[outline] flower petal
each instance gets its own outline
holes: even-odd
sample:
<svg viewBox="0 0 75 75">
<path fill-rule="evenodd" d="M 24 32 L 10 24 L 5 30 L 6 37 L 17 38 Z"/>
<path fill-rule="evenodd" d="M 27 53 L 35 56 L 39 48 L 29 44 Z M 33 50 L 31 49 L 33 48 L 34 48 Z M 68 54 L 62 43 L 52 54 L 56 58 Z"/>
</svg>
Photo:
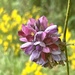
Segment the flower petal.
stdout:
<svg viewBox="0 0 75 75">
<path fill-rule="evenodd" d="M 59 47 L 55 44 L 51 44 L 49 47 L 53 50 L 59 50 Z"/>
<path fill-rule="evenodd" d="M 41 51 L 42 49 L 43 48 L 39 45 L 36 45 L 35 50 Z"/>
<path fill-rule="evenodd" d="M 43 17 L 39 18 L 41 29 L 41 30 L 45 30 L 47 27 L 48 20 L 47 19 L 45 16 L 41 16 Z"/>
<path fill-rule="evenodd" d="M 58 61 L 56 62 L 61 61 L 61 59 L 60 55 L 52 55 L 53 60 Z"/>
<path fill-rule="evenodd" d="M 44 47 L 46 48 L 43 48 L 43 52 L 48 53 L 50 53 L 50 49 L 48 47 Z"/>
<path fill-rule="evenodd" d="M 20 41 L 24 42 L 28 42 L 28 41 L 25 37 L 21 37 L 23 38 L 20 38 Z"/>
<path fill-rule="evenodd" d="M 61 51 L 59 50 L 52 50 L 51 53 L 55 55 L 61 54 Z"/>
<path fill-rule="evenodd" d="M 25 49 L 25 53 L 29 55 L 31 54 L 34 49 L 34 47 L 35 46 L 31 45 L 29 46 Z"/>
<path fill-rule="evenodd" d="M 31 33 L 35 33 L 35 30 L 27 26 L 23 25 L 22 26 L 22 31 L 27 35 L 31 35 Z"/>
<path fill-rule="evenodd" d="M 47 33 L 51 33 L 52 34 L 58 32 L 57 25 L 53 25 L 49 26 L 48 28 L 46 28 L 45 32 Z"/>
<path fill-rule="evenodd" d="M 27 23 L 27 25 L 33 27 L 36 21 L 35 19 L 31 18 L 30 18 Z"/>
<path fill-rule="evenodd" d="M 32 61 L 36 61 L 39 57 L 41 52 L 37 50 L 34 50 L 30 56 L 30 60 Z"/>
<path fill-rule="evenodd" d="M 23 44 L 22 43 L 21 48 L 23 48 L 27 47 L 33 44 L 32 42 L 28 42 Z"/>
<path fill-rule="evenodd" d="M 44 31 L 42 34 L 42 42 L 46 37 L 46 33 Z"/>
<path fill-rule="evenodd" d="M 44 65 L 48 62 L 46 61 L 45 61 L 41 58 L 39 58 L 36 63 L 42 65 Z"/>
<path fill-rule="evenodd" d="M 20 31 L 18 31 L 18 35 L 22 37 L 25 36 L 24 32 Z"/>
<path fill-rule="evenodd" d="M 44 42 L 38 41 L 33 44 L 35 45 L 39 45 L 43 47 L 47 46 L 43 43 Z"/>
<path fill-rule="evenodd" d="M 43 41 L 46 37 L 46 33 L 42 31 L 40 31 L 36 33 L 34 37 L 34 40 L 41 41 Z"/>
</svg>

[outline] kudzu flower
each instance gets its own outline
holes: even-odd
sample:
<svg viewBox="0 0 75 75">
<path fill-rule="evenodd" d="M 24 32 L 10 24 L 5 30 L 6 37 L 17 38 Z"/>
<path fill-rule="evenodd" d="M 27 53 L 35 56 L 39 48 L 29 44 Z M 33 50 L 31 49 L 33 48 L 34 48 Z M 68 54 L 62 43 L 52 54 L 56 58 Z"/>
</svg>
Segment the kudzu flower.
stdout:
<svg viewBox="0 0 75 75">
<path fill-rule="evenodd" d="M 48 21 L 46 17 L 44 16 L 40 17 L 38 20 L 32 19 L 34 18 L 29 19 L 26 25 L 22 25 L 22 30 L 20 31 L 18 31 L 18 35 L 20 36 L 20 41 L 24 42 L 25 43 L 21 45 L 21 49 L 23 49 L 27 55 L 31 56 L 30 57 L 29 59 L 34 62 L 36 62 L 36 63 L 41 65 L 45 67 L 51 67 L 51 68 L 56 65 L 58 64 L 62 64 L 63 66 L 65 59 L 66 61 L 66 59 L 63 48 L 64 47 L 63 43 L 60 39 L 59 37 L 60 35 L 58 34 L 58 30 L 57 25 L 52 24 L 48 25 Z"/>
</svg>

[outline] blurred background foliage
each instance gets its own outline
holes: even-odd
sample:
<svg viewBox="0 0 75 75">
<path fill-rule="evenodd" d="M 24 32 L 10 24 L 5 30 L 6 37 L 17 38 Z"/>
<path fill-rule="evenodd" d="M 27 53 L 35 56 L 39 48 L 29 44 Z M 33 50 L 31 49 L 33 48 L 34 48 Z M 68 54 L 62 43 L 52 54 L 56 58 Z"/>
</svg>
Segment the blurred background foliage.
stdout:
<svg viewBox="0 0 75 75">
<path fill-rule="evenodd" d="M 33 18 L 37 19 L 41 16 L 44 15 L 48 18 L 49 22 L 49 23 L 53 23 L 58 25 L 59 33 L 62 35 L 63 30 L 65 17 L 67 6 L 67 0 L 0 0 L 0 75 L 64 75 L 62 74 L 66 75 L 66 66 L 62 67 L 63 66 L 57 66 L 54 68 L 50 70 L 51 69 L 45 68 L 44 68 L 36 64 L 29 61 L 28 60 L 28 56 L 24 54 L 24 53 L 21 49 L 20 51 L 20 47 L 21 41 L 20 43 L 19 38 L 17 34 L 18 30 L 20 30 L 22 25 L 23 24 L 27 24 L 25 23 L 29 20 L 28 19 L 33 17 Z M 74 43 L 75 45 L 75 28 L 74 23 L 75 25 L 75 10 L 74 5 L 75 7 L 75 1 L 73 0 L 71 0 L 71 8 L 69 18 L 67 34 L 67 42 L 70 43 Z M 75 75 L 75 46 L 71 45 L 72 46 L 68 46 L 69 61 L 70 67 L 70 75 Z M 62 36 L 60 37 L 62 40 Z"/>
</svg>

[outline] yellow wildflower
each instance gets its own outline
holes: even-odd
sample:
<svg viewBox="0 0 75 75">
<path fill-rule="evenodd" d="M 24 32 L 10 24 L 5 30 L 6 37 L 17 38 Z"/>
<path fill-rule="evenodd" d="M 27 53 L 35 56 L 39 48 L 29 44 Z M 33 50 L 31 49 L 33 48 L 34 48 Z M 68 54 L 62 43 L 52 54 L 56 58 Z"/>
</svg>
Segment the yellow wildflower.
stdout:
<svg viewBox="0 0 75 75">
<path fill-rule="evenodd" d="M 69 29 L 67 29 L 66 38 L 66 42 L 67 40 L 68 42 L 71 37 L 71 31 L 70 33 Z"/>
<path fill-rule="evenodd" d="M 36 70 L 35 75 L 43 75 L 43 73 L 39 71 L 37 71 Z"/>
<path fill-rule="evenodd" d="M 39 71 L 43 68 L 42 67 L 40 64 L 37 68 L 37 71 Z"/>
<path fill-rule="evenodd" d="M 7 27 L 6 29 L 5 26 L 4 22 L 1 22 L 0 26 L 0 30 L 4 33 L 7 33 L 8 31 Z"/>
<path fill-rule="evenodd" d="M 66 36 L 66 41 L 68 42 L 71 37 L 71 31 L 70 33 L 69 29 L 67 29 Z M 62 40 L 63 38 L 63 32 L 60 37 Z M 59 29 L 60 29 L 60 28 L 59 27 Z"/>
<path fill-rule="evenodd" d="M 22 75 L 27 75 L 26 70 L 24 68 L 21 74 Z"/>
<path fill-rule="evenodd" d="M 7 33 L 8 31 L 8 29 L 7 29 L 3 26 L 1 30 L 2 30 L 3 33 Z"/>
<path fill-rule="evenodd" d="M 20 15 L 16 15 L 15 19 L 18 24 L 21 22 L 21 16 Z"/>
<path fill-rule="evenodd" d="M 14 9 L 11 14 L 11 18 L 15 19 L 18 12 L 16 9 Z"/>
<path fill-rule="evenodd" d="M 62 32 L 62 28 L 63 27 L 59 26 L 58 29 L 59 34 L 63 33 Z"/>
<path fill-rule="evenodd" d="M 31 72 L 35 71 L 37 69 L 38 65 L 35 63 L 34 62 L 31 66 Z"/>
<path fill-rule="evenodd" d="M 2 18 L 6 23 L 10 20 L 10 16 L 9 18 L 8 14 L 4 14 Z"/>
<path fill-rule="evenodd" d="M 4 9 L 2 8 L 0 8 L 0 15 L 3 13 Z"/>
<path fill-rule="evenodd" d="M 74 69 L 75 69 L 75 60 L 72 60 L 72 63 L 71 68 Z"/>
<path fill-rule="evenodd" d="M 4 41 L 3 44 L 4 47 L 8 47 L 8 42 L 6 41 Z"/>
<path fill-rule="evenodd" d="M 8 40 L 11 41 L 12 41 L 12 35 L 10 33 L 7 37 Z"/>
</svg>

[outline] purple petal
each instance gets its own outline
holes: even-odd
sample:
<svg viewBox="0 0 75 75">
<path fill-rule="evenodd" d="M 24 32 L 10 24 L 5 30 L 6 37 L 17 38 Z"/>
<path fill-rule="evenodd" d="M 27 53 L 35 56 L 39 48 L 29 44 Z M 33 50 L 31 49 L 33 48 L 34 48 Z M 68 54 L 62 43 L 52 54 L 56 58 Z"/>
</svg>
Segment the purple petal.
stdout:
<svg viewBox="0 0 75 75">
<path fill-rule="evenodd" d="M 23 48 L 27 47 L 33 44 L 32 42 L 28 42 L 23 44 L 22 43 L 21 48 Z"/>
<path fill-rule="evenodd" d="M 42 65 L 46 64 L 48 62 L 46 61 L 45 61 L 40 57 L 37 61 L 36 63 Z"/>
<path fill-rule="evenodd" d="M 43 17 L 39 18 L 40 23 L 41 27 L 41 30 L 45 30 L 47 27 L 48 20 L 47 19 L 45 16 L 41 16 Z"/>
<path fill-rule="evenodd" d="M 46 37 L 46 33 L 44 31 L 42 34 L 42 42 Z"/>
<path fill-rule="evenodd" d="M 24 32 L 20 31 L 18 31 L 18 35 L 22 37 L 25 36 Z"/>
<path fill-rule="evenodd" d="M 48 47 L 44 47 L 46 48 L 43 48 L 43 52 L 48 53 L 50 53 L 50 49 Z"/>
<path fill-rule="evenodd" d="M 31 42 L 32 41 L 34 40 L 34 36 L 30 35 L 26 36 L 27 40 Z"/>
<path fill-rule="evenodd" d="M 52 34 L 58 32 L 57 25 L 52 25 L 48 27 L 45 31 L 47 33 L 51 33 Z"/>
<path fill-rule="evenodd" d="M 43 31 L 40 31 L 36 33 L 34 37 L 34 40 L 41 41 L 42 36 L 41 38 Z"/>
<path fill-rule="evenodd" d="M 21 37 L 23 38 L 20 38 L 20 41 L 24 42 L 28 42 L 28 41 L 25 37 Z"/>
<path fill-rule="evenodd" d="M 36 33 L 34 37 L 34 40 L 41 41 L 43 41 L 46 37 L 46 33 L 42 31 L 40 31 Z"/>
<path fill-rule="evenodd" d="M 53 60 L 58 61 L 56 62 L 61 61 L 61 59 L 60 55 L 52 55 Z"/>
<path fill-rule="evenodd" d="M 38 20 L 36 22 L 36 26 L 35 28 L 38 32 L 40 29 L 40 21 Z"/>
<path fill-rule="evenodd" d="M 40 51 L 36 50 L 34 50 L 30 56 L 30 60 L 33 61 L 37 60 L 39 57 L 41 53 Z"/>
<path fill-rule="evenodd" d="M 53 50 L 51 51 L 55 50 L 53 51 L 58 51 L 59 49 L 58 45 L 54 43 L 48 46 Z"/>
<path fill-rule="evenodd" d="M 29 55 L 33 52 L 34 48 L 34 47 L 35 46 L 31 45 L 29 46 L 25 49 L 25 53 Z"/>
<path fill-rule="evenodd" d="M 27 35 L 31 35 L 31 33 L 35 33 L 35 30 L 27 26 L 23 25 L 22 26 L 22 31 Z"/>
<path fill-rule="evenodd" d="M 45 43 L 40 41 L 38 41 L 33 44 L 35 45 L 39 45 L 43 47 L 46 47 Z"/>
<path fill-rule="evenodd" d="M 61 51 L 59 50 L 52 50 L 51 53 L 55 55 L 61 54 Z"/>
<path fill-rule="evenodd" d="M 27 25 L 33 27 L 36 22 L 36 20 L 32 18 L 28 20 Z"/>
<path fill-rule="evenodd" d="M 38 44 L 35 48 L 35 50 L 41 51 L 42 49 L 43 48 L 39 45 Z"/>
</svg>

